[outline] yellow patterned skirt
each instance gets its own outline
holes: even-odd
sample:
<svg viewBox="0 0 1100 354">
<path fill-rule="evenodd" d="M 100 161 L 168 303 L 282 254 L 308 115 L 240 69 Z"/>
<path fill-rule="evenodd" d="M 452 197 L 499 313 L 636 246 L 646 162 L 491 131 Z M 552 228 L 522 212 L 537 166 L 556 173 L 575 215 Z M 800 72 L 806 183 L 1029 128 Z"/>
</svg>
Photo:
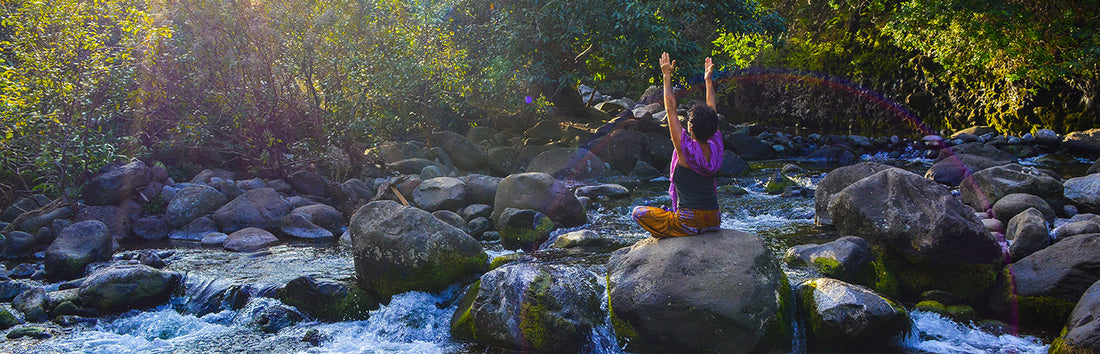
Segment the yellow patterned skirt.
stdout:
<svg viewBox="0 0 1100 354">
<path fill-rule="evenodd" d="M 636 206 L 632 212 L 632 218 L 656 238 L 690 236 L 709 231 L 719 230 L 721 219 L 719 210 L 680 209 L 679 211 L 668 211 L 660 208 L 647 206 Z"/>
</svg>

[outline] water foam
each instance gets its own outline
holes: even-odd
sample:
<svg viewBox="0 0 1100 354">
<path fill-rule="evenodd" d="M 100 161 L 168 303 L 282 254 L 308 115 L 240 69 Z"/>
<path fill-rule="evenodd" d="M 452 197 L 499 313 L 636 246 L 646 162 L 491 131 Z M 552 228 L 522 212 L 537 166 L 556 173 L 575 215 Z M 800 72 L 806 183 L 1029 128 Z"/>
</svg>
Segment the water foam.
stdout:
<svg viewBox="0 0 1100 354">
<path fill-rule="evenodd" d="M 1046 353 L 1049 345 L 1043 345 L 1038 338 L 1027 336 L 1023 337 L 1006 334 L 997 335 L 986 332 L 972 325 L 966 325 L 960 324 L 935 313 L 919 311 L 911 311 L 910 315 L 913 321 L 913 328 L 908 337 L 904 339 L 901 345 L 906 348 L 924 352 L 947 353 Z"/>
</svg>

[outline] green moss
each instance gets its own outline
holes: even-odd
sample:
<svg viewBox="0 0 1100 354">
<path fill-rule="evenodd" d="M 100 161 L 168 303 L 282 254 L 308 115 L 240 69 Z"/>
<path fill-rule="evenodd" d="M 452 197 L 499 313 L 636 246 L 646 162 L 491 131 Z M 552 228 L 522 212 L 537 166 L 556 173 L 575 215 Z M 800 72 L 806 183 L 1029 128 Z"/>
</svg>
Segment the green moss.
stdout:
<svg viewBox="0 0 1100 354">
<path fill-rule="evenodd" d="M 882 257 L 887 272 L 896 276 L 898 296 L 905 298 L 916 299 L 922 293 L 929 290 L 940 290 L 948 292 L 958 297 L 964 302 L 975 304 L 982 302 L 996 281 L 1002 268 L 1000 264 L 962 264 L 944 268 L 934 267 L 925 267 L 912 264 L 900 255 L 892 254 Z M 884 254 L 877 251 L 876 254 Z"/>
<path fill-rule="evenodd" d="M 5 330 L 19 323 L 18 319 L 6 309 L 0 307 L 0 330 Z"/>
<path fill-rule="evenodd" d="M 625 344 L 629 343 L 638 337 L 639 335 L 636 329 L 628 322 L 620 318 L 616 315 L 610 300 L 610 296 L 608 296 L 608 301 L 607 306 L 612 327 L 620 344 Z M 607 288 L 607 292 L 610 294 L 612 282 L 610 281 L 610 277 L 609 275 L 605 277 Z"/>
<path fill-rule="evenodd" d="M 442 290 L 459 280 L 485 271 L 487 266 L 487 255 L 483 252 L 475 256 L 464 256 L 453 254 L 447 254 L 427 260 L 425 264 L 409 273 L 390 272 L 380 275 L 370 283 L 364 285 L 376 291 L 381 296 L 383 301 L 388 302 L 391 296 L 410 291 L 423 291 L 434 292 Z"/>
<path fill-rule="evenodd" d="M 1061 326 L 1065 323 L 1076 304 L 1075 303 L 1056 298 L 1043 296 L 1029 297 L 1024 296 L 1022 297 L 1015 297 L 1021 323 L 1034 324 L 1048 328 L 1055 329 Z"/>
<path fill-rule="evenodd" d="M 480 280 L 471 285 L 467 290 L 458 307 L 455 314 L 450 323 L 450 330 L 453 337 L 457 339 L 473 341 L 477 341 L 477 333 L 476 326 L 471 313 L 473 307 L 473 303 L 478 295 L 480 288 Z"/>
<path fill-rule="evenodd" d="M 521 253 L 513 253 L 509 254 L 496 257 L 490 262 L 489 269 L 490 270 L 496 269 L 502 266 L 517 260 L 522 259 L 524 255 Z"/>
<path fill-rule="evenodd" d="M 1051 344 L 1048 353 L 1053 354 L 1090 354 L 1095 352 L 1086 348 L 1080 348 L 1069 345 L 1065 341 L 1065 337 L 1069 331 L 1068 327 L 1063 327 L 1063 328 L 1060 334 Z"/>
<path fill-rule="evenodd" d="M 837 260 L 830 258 L 823 257 L 819 257 L 812 260 L 815 269 L 824 274 L 830 277 L 836 277 L 841 271 L 841 264 Z"/>
<path fill-rule="evenodd" d="M 776 315 L 771 322 L 765 325 L 769 326 L 765 329 L 765 342 L 772 348 L 789 348 L 793 332 L 792 327 L 794 308 L 790 302 L 792 298 L 792 291 L 786 274 L 779 270 L 780 279 L 777 290 L 778 294 L 777 302 L 778 300 Z"/>
<path fill-rule="evenodd" d="M 878 293 L 889 298 L 897 297 L 899 291 L 896 277 L 889 271 L 880 253 L 875 251 L 874 258 L 869 265 L 865 266 L 857 276 L 855 283 L 869 287 Z"/>
<path fill-rule="evenodd" d="M 938 301 L 926 300 L 918 303 L 914 306 L 917 310 L 936 313 L 947 316 L 948 312 L 947 307 Z"/>
<path fill-rule="evenodd" d="M 533 228 L 504 227 L 500 230 L 501 234 L 501 244 L 507 249 L 531 249 L 547 239 L 554 227 L 553 221 L 547 217 L 541 215 L 536 220 Z"/>
<path fill-rule="evenodd" d="M 794 181 L 787 177 L 777 172 L 767 183 L 765 187 L 765 192 L 769 194 L 779 194 L 783 192 L 787 187 L 797 185 Z"/>
<path fill-rule="evenodd" d="M 975 310 L 973 307 L 965 305 L 955 305 L 951 306 L 947 306 L 947 312 L 950 317 L 958 321 L 963 322 L 968 322 L 977 319 L 977 315 Z"/>
<path fill-rule="evenodd" d="M 526 291 L 529 295 L 521 305 L 520 314 L 520 321 L 519 328 L 524 338 L 531 348 L 541 352 L 546 352 L 550 341 L 548 337 L 549 335 L 546 325 L 550 320 L 547 315 L 546 301 L 543 297 L 548 295 L 548 291 L 551 281 L 547 275 L 540 273 L 532 281 Z"/>
</svg>

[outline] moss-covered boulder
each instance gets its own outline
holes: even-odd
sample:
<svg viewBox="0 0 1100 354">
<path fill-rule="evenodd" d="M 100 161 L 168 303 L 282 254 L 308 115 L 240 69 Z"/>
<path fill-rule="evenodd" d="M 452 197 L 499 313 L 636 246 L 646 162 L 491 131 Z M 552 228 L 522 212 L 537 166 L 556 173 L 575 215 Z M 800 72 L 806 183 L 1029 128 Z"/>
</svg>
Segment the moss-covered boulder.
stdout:
<svg viewBox="0 0 1100 354">
<path fill-rule="evenodd" d="M 352 217 L 349 224 L 358 286 L 385 303 L 393 295 L 413 290 L 434 292 L 442 290 L 455 283 L 483 272 L 487 266 L 487 256 L 479 242 L 462 231 L 441 221 L 425 211 L 416 208 L 403 206 L 393 201 L 383 200 L 369 203 L 360 208 Z"/>
<path fill-rule="evenodd" d="M 870 246 L 865 239 L 853 236 L 845 236 L 831 242 L 819 245 L 814 244 L 800 245 L 792 247 L 787 251 L 783 260 L 792 266 L 813 268 L 823 275 L 848 282 L 871 286 L 865 281 L 873 279 L 873 267 L 874 255 Z"/>
<path fill-rule="evenodd" d="M 178 273 L 162 271 L 145 265 L 123 265 L 102 269 L 97 271 L 84 280 L 79 287 L 78 295 L 81 303 L 86 306 L 94 308 L 103 313 L 111 313 L 157 305 L 167 302 L 169 296 L 179 285 L 182 277 Z"/>
<path fill-rule="evenodd" d="M 662 239 L 647 238 L 630 247 L 615 251 L 608 262 L 608 283 L 611 321 L 620 340 L 635 352 L 725 352 L 735 348 L 741 352 L 766 353 L 786 353 L 790 350 L 792 314 L 789 302 L 790 287 L 776 260 L 757 235 L 726 229 L 694 236 Z"/>
<path fill-rule="evenodd" d="M 1006 269 L 1006 275 L 1014 286 L 1001 292 L 1006 299 L 1009 307 L 1015 304 L 1022 322 L 1056 328 L 1063 325 L 1080 298 L 1100 277 L 1100 234 L 1086 234 L 1068 238 L 1023 258 Z"/>
<path fill-rule="evenodd" d="M 765 192 L 769 194 L 778 194 L 783 193 L 786 188 L 793 186 L 798 186 L 798 184 L 794 181 L 780 172 L 777 171 L 766 183 L 765 188 Z"/>
<path fill-rule="evenodd" d="M 318 280 L 311 276 L 304 276 L 293 279 L 277 292 L 277 297 L 285 304 L 293 306 L 318 319 L 326 321 L 347 321 L 368 319 L 368 312 L 378 308 L 378 301 L 357 287 L 351 285 L 333 281 Z"/>
<path fill-rule="evenodd" d="M 528 263 L 519 263 L 500 267 L 483 275 L 480 281 L 470 287 L 451 321 L 451 332 L 455 338 L 519 351 L 543 353 L 562 353 L 582 351 L 593 328 L 603 322 L 605 317 L 601 307 L 603 289 L 593 273 L 578 267 Z"/>
<path fill-rule="evenodd" d="M 840 348 L 856 347 L 876 342 L 891 342 L 898 336 L 907 332 L 911 324 L 905 308 L 899 304 L 883 297 L 864 287 L 828 278 L 818 278 L 805 281 L 799 285 L 798 296 L 800 309 L 808 325 L 807 336 L 811 347 L 823 348 L 827 347 Z"/>
<path fill-rule="evenodd" d="M 554 227 L 554 223 L 550 218 L 535 210 L 508 208 L 500 215 L 497 226 L 500 231 L 501 244 L 507 249 L 523 249 L 529 251 L 533 250 L 547 240 Z"/>
</svg>

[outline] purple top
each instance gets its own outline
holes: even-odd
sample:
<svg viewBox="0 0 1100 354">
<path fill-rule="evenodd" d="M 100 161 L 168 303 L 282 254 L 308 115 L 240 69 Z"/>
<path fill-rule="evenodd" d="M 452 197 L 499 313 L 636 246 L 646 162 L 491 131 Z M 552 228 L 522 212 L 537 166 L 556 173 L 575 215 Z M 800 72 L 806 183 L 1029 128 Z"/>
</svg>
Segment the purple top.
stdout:
<svg viewBox="0 0 1100 354">
<path fill-rule="evenodd" d="M 715 176 L 722 164 L 724 148 L 723 138 L 720 132 L 716 131 L 707 141 L 710 152 L 709 156 L 711 157 L 708 162 L 703 153 L 701 144 L 692 139 L 686 129 L 682 129 L 681 142 L 681 148 L 687 163 L 688 167 L 698 174 L 705 176 Z M 674 151 L 672 155 L 672 160 L 670 166 L 670 183 L 669 192 L 674 210 L 678 210 L 678 198 L 675 189 L 675 184 L 671 181 L 679 161 L 678 155 Z M 715 193 L 717 193 L 717 181 L 715 181 Z"/>
</svg>

